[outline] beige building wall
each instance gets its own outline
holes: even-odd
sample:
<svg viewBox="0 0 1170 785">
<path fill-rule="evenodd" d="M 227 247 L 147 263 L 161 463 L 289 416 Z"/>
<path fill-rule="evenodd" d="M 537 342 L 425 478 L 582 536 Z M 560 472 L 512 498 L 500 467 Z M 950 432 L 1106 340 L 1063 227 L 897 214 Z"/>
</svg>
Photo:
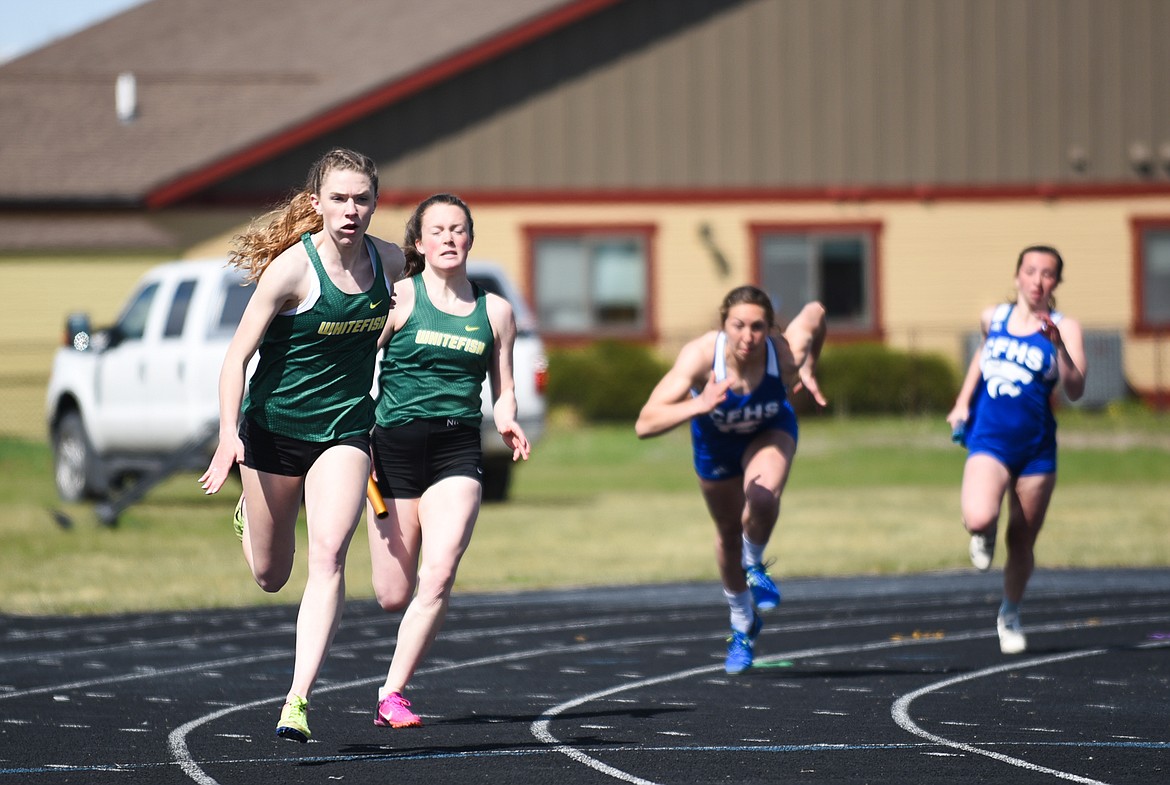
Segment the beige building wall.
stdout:
<svg viewBox="0 0 1170 785">
<path fill-rule="evenodd" d="M 688 338 L 716 326 L 718 305 L 728 289 L 752 279 L 751 223 L 876 222 L 882 226 L 878 239 L 882 329 L 887 343 L 900 348 L 942 353 L 959 364 L 965 334 L 977 330 L 980 311 L 1012 294 L 1015 258 L 1022 247 L 1034 243 L 1054 244 L 1066 258 L 1065 280 L 1057 292 L 1059 308 L 1080 320 L 1087 330 L 1117 331 L 1123 336 L 1125 377 L 1141 393 L 1170 389 L 1170 335 L 1158 339 L 1130 334 L 1134 291 L 1131 224 L 1133 217 L 1170 215 L 1170 197 L 1052 201 L 872 202 L 727 202 L 668 204 L 628 203 L 582 204 L 472 204 L 477 230 L 472 256 L 502 265 L 529 292 L 524 228 L 545 225 L 654 225 L 652 303 L 658 348 L 670 358 Z M 44 438 L 43 394 L 67 313 L 86 310 L 96 325 L 111 324 L 140 274 L 163 258 L 107 255 L 99 257 L 0 257 L 0 286 L 9 304 L 0 313 L 0 434 Z M 375 215 L 370 232 L 400 242 L 410 208 L 382 204 Z M 238 227 L 218 233 L 191 247 L 185 258 L 226 255 L 231 236 L 247 224 L 243 215 Z M 729 266 L 726 275 L 716 264 L 700 233 L 702 226 Z"/>
<path fill-rule="evenodd" d="M 824 223 L 877 222 L 881 227 L 878 241 L 882 328 L 886 343 L 899 348 L 938 352 L 960 363 L 966 334 L 978 330 L 981 310 L 1012 296 L 1017 253 L 1027 245 L 1039 243 L 1055 245 L 1066 259 L 1065 280 L 1057 291 L 1058 308 L 1079 320 L 1088 331 L 1118 332 L 1123 338 L 1125 376 L 1142 393 L 1170 387 L 1170 336 L 1160 339 L 1132 335 L 1134 293 L 1131 219 L 1141 216 L 1170 215 L 1170 197 L 1091 199 L 1044 202 L 1013 200 L 947 202 L 799 203 L 622 204 L 554 206 L 475 206 L 477 234 L 474 256 L 499 261 L 523 283 L 526 277 L 523 226 L 641 224 L 657 226 L 654 241 L 653 304 L 659 348 L 669 357 L 689 338 L 716 325 L 718 304 L 727 290 L 752 278 L 753 252 L 749 227 L 753 223 Z M 730 266 L 728 275 L 722 274 L 699 234 L 703 225 Z"/>
</svg>

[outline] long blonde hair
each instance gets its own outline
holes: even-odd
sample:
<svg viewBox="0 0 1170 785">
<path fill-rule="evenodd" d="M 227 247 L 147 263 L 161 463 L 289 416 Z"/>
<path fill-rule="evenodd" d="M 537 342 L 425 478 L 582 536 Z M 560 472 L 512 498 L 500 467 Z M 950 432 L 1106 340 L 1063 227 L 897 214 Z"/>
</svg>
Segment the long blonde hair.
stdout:
<svg viewBox="0 0 1170 785">
<path fill-rule="evenodd" d="M 249 282 L 256 281 L 275 257 L 295 243 L 306 232 L 315 233 L 322 229 L 324 223 L 313 207 L 310 196 L 320 194 L 325 178 L 334 170 L 353 171 L 366 175 L 369 179 L 376 199 L 378 191 L 377 165 L 367 156 L 345 148 L 333 148 L 311 166 L 304 188 L 280 206 L 252 220 L 247 230 L 233 238 L 228 263 L 244 271 Z"/>
</svg>

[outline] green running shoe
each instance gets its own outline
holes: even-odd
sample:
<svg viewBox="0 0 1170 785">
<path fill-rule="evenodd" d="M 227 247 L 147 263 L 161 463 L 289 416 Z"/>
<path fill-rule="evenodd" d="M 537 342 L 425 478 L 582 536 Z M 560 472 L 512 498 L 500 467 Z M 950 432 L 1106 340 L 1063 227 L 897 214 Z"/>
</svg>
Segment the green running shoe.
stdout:
<svg viewBox="0 0 1170 785">
<path fill-rule="evenodd" d="M 305 743 L 312 737 L 307 722 L 307 716 L 308 700 L 292 694 L 283 706 L 279 722 L 275 732 L 277 736 L 301 743 Z"/>
<path fill-rule="evenodd" d="M 244 498 L 242 494 L 234 510 L 233 521 L 233 529 L 238 539 L 242 542 L 244 529 Z"/>
</svg>

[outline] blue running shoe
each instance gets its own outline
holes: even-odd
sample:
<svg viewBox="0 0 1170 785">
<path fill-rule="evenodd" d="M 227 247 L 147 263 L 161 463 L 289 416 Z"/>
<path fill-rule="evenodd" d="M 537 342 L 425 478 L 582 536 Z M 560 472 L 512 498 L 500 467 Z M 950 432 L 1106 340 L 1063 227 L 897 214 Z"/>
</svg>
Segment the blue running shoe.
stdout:
<svg viewBox="0 0 1170 785">
<path fill-rule="evenodd" d="M 781 601 L 780 591 L 777 585 L 766 572 L 766 565 L 754 565 L 747 568 L 745 572 L 746 581 L 750 589 L 755 607 L 762 611 L 773 609 L 779 605 Z"/>
<path fill-rule="evenodd" d="M 749 630 L 746 634 L 733 629 L 728 639 L 728 651 L 725 663 L 725 669 L 728 674 L 739 674 L 749 669 L 752 665 L 754 657 L 754 644 L 763 626 L 763 621 L 760 615 L 756 614 Z"/>
</svg>

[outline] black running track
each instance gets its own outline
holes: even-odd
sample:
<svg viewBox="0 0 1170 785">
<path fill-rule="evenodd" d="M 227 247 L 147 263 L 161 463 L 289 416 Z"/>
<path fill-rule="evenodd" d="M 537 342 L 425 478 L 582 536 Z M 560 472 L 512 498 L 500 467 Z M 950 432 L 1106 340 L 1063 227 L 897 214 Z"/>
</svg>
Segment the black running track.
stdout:
<svg viewBox="0 0 1170 785">
<path fill-rule="evenodd" d="M 425 727 L 392 731 L 372 725 L 376 694 L 391 653 L 398 616 L 383 615 L 371 601 L 351 602 L 309 710 L 314 739 L 306 746 L 276 738 L 272 732 L 290 677 L 295 607 L 73 619 L 0 617 L 0 783 L 245 783 L 252 785 L 311 783 L 660 783 L 855 782 L 1166 783 L 1170 776 L 1170 570 L 1037 572 L 1023 615 L 1030 651 L 1014 658 L 1000 655 L 994 627 L 1000 577 L 997 573 L 786 581 L 782 606 L 768 615 L 753 670 L 731 678 L 722 669 L 727 610 L 717 586 L 707 584 L 456 597 L 443 633 L 408 692 Z"/>
</svg>

